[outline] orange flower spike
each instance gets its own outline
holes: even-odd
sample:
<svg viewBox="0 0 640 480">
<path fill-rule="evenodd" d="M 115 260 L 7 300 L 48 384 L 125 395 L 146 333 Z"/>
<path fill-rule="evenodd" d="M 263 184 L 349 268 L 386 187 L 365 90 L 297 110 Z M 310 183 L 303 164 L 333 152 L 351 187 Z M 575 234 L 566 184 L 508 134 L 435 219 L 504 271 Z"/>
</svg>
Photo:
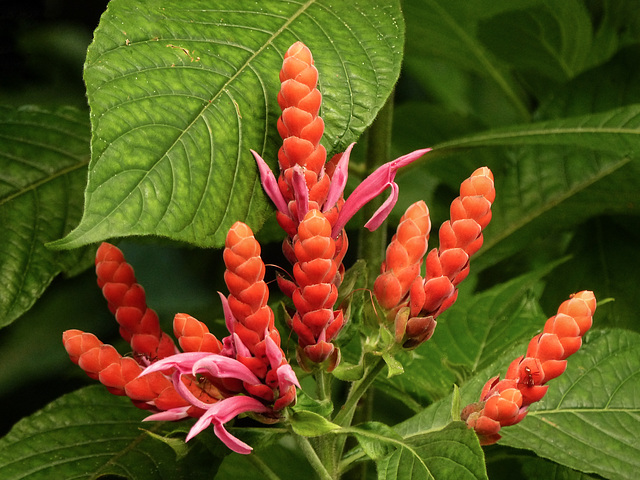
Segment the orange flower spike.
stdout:
<svg viewBox="0 0 640 480">
<path fill-rule="evenodd" d="M 381 268 L 381 274 L 376 278 L 373 289 L 376 297 L 383 308 L 390 309 L 400 305 L 405 299 L 414 280 L 419 276 L 421 263 L 426 252 L 429 233 L 431 225 L 428 208 L 422 200 L 410 206 L 401 218 L 396 232 L 386 250 L 386 257 Z"/>
<path fill-rule="evenodd" d="M 293 269 L 297 287 L 291 296 L 297 311 L 292 320 L 292 328 L 297 334 L 302 352 L 300 354 L 317 364 L 338 353 L 330 342 L 339 334 L 344 322 L 342 312 L 334 312 L 333 308 L 338 296 L 337 284 L 341 279 L 335 259 L 336 249 L 335 241 L 331 236 L 331 224 L 319 210 L 310 210 L 299 225 L 297 234 L 293 241 L 294 252 L 298 260 Z"/>
<path fill-rule="evenodd" d="M 173 325 L 174 333 L 181 347 L 184 352 L 196 352 L 203 351 L 215 353 L 219 353 L 222 349 L 222 344 L 214 335 L 210 333 L 207 326 L 190 315 L 182 313 L 175 314 Z"/>
<path fill-rule="evenodd" d="M 478 250 L 483 243 L 482 230 L 491 220 L 491 206 L 495 196 L 492 172 L 485 166 L 473 172 L 471 176 L 462 183 L 460 189 L 460 196 L 453 201 L 450 209 L 451 219 L 443 223 L 439 231 L 440 248 L 430 250 L 426 257 L 426 269 L 424 281 L 419 277 L 410 285 L 409 299 L 410 317 L 406 323 L 406 333 L 408 338 L 404 342 L 405 348 L 414 348 L 423 342 L 429 339 L 435 327 L 435 319 L 457 300 L 457 286 L 469 273 L 469 257 Z"/>
<path fill-rule="evenodd" d="M 543 398 L 549 387 L 546 383 L 564 372 L 567 365 L 566 358 L 577 351 L 581 344 L 581 338 L 592 325 L 592 318 L 596 308 L 596 299 L 592 291 L 581 291 L 560 305 L 556 314 L 546 321 L 543 332 L 533 337 L 529 344 L 526 355 L 516 358 L 510 365 L 503 381 L 498 381 L 499 376 L 492 378 L 485 384 L 478 403 L 468 405 L 463 410 L 462 418 L 470 428 L 474 428 L 480 438 L 481 444 L 487 445 L 497 442 L 500 438 L 496 424 L 502 427 L 515 424 L 522 420 L 526 414 L 529 405 Z M 518 406 L 518 411 L 511 405 L 502 399 L 507 400 Z"/>
<path fill-rule="evenodd" d="M 270 309 L 264 311 L 268 300 L 268 287 L 264 281 L 265 267 L 260 255 L 261 249 L 250 228 L 242 222 L 236 222 L 229 231 L 226 241 L 223 256 L 226 267 L 224 278 L 230 293 L 229 298 L 229 305 L 234 316 L 239 322 L 244 324 L 247 319 L 253 315 L 260 314 L 263 321 L 262 331 L 255 329 L 260 335 L 264 335 L 264 328 L 272 325 L 272 313 Z"/>
<path fill-rule="evenodd" d="M 97 250 L 95 263 L 96 267 L 97 281 L 108 303 L 109 308 L 115 316 L 120 326 L 120 335 L 131 344 L 135 354 L 148 359 L 164 358 L 176 352 L 175 345 L 169 336 L 162 332 L 157 315 L 153 310 L 147 307 L 144 289 L 136 281 L 133 269 L 125 260 L 121 251 L 117 247 L 103 242 Z"/>
</svg>

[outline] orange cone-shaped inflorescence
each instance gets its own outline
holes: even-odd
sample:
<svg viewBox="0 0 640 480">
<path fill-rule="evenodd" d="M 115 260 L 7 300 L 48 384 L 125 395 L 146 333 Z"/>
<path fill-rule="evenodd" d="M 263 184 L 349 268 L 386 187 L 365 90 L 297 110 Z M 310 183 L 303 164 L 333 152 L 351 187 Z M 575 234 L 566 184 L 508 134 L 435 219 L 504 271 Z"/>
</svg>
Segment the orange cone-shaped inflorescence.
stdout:
<svg viewBox="0 0 640 480">
<path fill-rule="evenodd" d="M 277 375 L 278 368 L 288 363 L 280 347 L 280 335 L 274 324 L 274 313 L 268 305 L 269 291 L 264 279 L 265 267 L 260 255 L 261 249 L 250 228 L 242 222 L 236 222 L 228 232 L 225 244 L 224 259 L 227 269 L 224 275 L 225 282 L 229 290 L 227 318 L 227 324 L 232 335 L 229 341 L 229 348 L 235 352 L 234 357 L 252 371 L 255 376 L 264 383 L 252 385 L 245 382 L 244 387 L 248 393 L 265 401 L 274 403 L 274 410 L 278 411 L 294 402 L 296 398 L 295 385 L 288 383 L 282 392 L 283 384 L 279 383 Z M 271 342 L 271 352 L 267 342 Z M 280 359 L 274 361 L 274 355 Z"/>
<path fill-rule="evenodd" d="M 419 201 L 410 206 L 401 218 L 396 232 L 386 250 L 386 256 L 381 268 L 381 274 L 376 278 L 373 290 L 376 297 L 381 306 L 390 311 L 392 319 L 395 315 L 397 307 L 407 302 L 409 290 L 414 281 L 420 276 L 420 267 L 427 249 L 429 235 L 431 224 L 428 209 L 424 201 Z"/>
<path fill-rule="evenodd" d="M 195 408 L 188 409 L 189 405 L 175 389 L 170 379 L 166 376 L 159 372 L 144 376 L 140 376 L 144 369 L 133 358 L 121 356 L 113 346 L 104 344 L 92 334 L 73 329 L 63 332 L 63 344 L 72 361 L 78 365 L 92 378 L 101 382 L 112 394 L 124 396 L 128 396 L 138 408 L 156 411 L 164 411 L 177 408 L 184 408 L 188 415 L 199 416 L 203 411 Z M 217 401 L 212 398 L 209 403 Z"/>
<path fill-rule="evenodd" d="M 526 415 L 529 405 L 542 399 L 549 387 L 546 383 L 563 373 L 567 364 L 566 358 L 576 352 L 582 344 L 582 337 L 591 326 L 596 307 L 596 299 L 592 291 L 581 291 L 562 303 L 558 309 L 557 314 L 548 319 L 541 334 L 536 335 L 530 342 L 526 356 L 519 357 L 511 363 L 503 380 L 499 380 L 499 376 L 493 377 L 486 383 L 480 396 L 480 401 L 463 408 L 462 418 L 478 435 L 482 444 L 487 445 L 497 442 L 501 437 L 499 433 L 501 427 L 512 425 L 522 420 Z"/>
<path fill-rule="evenodd" d="M 108 302 L 109 309 L 115 316 L 120 326 L 120 335 L 131 344 L 134 355 L 141 364 L 146 364 L 150 361 L 168 356 L 177 352 L 172 339 L 161 330 L 157 314 L 151 309 L 147 307 L 145 291 L 136 281 L 133 268 L 125 261 L 122 252 L 116 247 L 107 243 L 102 243 L 97 251 L 95 263 L 98 284 Z"/>
<path fill-rule="evenodd" d="M 321 363 L 330 358 L 329 370 L 336 366 L 339 353 L 336 347 L 331 343 L 343 326 L 344 318 L 342 310 L 333 311 L 338 295 L 338 286 L 341 280 L 339 265 L 335 258 L 336 250 L 336 242 L 331 236 L 331 224 L 319 210 L 310 210 L 299 225 L 297 234 L 292 241 L 297 261 L 293 270 L 296 285 L 292 298 L 297 311 L 292 317 L 291 326 L 298 336 L 299 346 L 298 354 L 303 366 L 307 359 L 315 363 Z"/>
<path fill-rule="evenodd" d="M 436 318 L 453 304 L 457 297 L 457 286 L 469 273 L 469 258 L 481 247 L 483 240 L 482 232 L 491 219 L 491 207 L 495 197 L 495 192 L 492 172 L 486 167 L 481 167 L 461 184 L 459 197 L 452 202 L 450 210 L 451 219 L 443 223 L 439 231 L 439 247 L 433 249 L 427 254 L 426 261 L 425 278 L 419 276 L 410 284 L 409 300 L 405 305 L 409 308 L 399 310 L 396 319 L 396 339 L 403 342 L 404 348 L 414 348 L 430 338 L 436 326 Z"/>
<path fill-rule="evenodd" d="M 331 177 L 325 174 L 326 150 L 320 143 L 324 130 L 324 122 L 318 114 L 321 106 L 322 96 L 317 88 L 318 74 L 310 51 L 302 42 L 296 42 L 286 52 L 280 73 L 281 89 L 278 95 L 278 102 L 282 112 L 277 125 L 283 143 L 278 153 L 280 172 L 278 183 L 281 193 L 288 204 L 290 216 L 278 211 L 278 221 L 291 238 L 295 235 L 298 222 L 304 217 L 307 211 L 299 212 L 300 204 L 296 199 L 296 189 L 294 176 L 299 175 L 305 180 L 308 193 L 308 209 L 319 209 L 325 201 Z"/>
</svg>

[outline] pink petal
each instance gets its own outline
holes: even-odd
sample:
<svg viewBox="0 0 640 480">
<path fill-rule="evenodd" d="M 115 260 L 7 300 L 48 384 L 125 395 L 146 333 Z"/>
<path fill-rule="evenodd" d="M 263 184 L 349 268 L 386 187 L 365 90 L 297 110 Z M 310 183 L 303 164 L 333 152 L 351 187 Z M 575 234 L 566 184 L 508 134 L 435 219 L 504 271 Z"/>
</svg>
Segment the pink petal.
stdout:
<svg viewBox="0 0 640 480">
<path fill-rule="evenodd" d="M 276 371 L 278 379 L 279 388 L 281 392 L 285 390 L 289 385 L 294 385 L 298 388 L 301 388 L 299 382 L 295 373 L 292 368 L 289 364 L 282 364 Z"/>
<path fill-rule="evenodd" d="M 388 187 L 394 189 L 398 188 L 394 181 L 398 169 L 408 165 L 432 149 L 420 149 L 398 158 L 381 166 L 360 183 L 345 202 L 333 227 L 332 232 L 333 237 L 337 237 L 346 224 L 355 214 L 358 210 Z M 373 230 L 382 223 L 397 201 L 397 191 L 392 191 L 391 195 L 374 215 L 367 224 Z"/>
<path fill-rule="evenodd" d="M 348 167 L 350 155 L 355 143 L 351 143 L 345 151 L 339 161 L 333 174 L 327 196 L 322 211 L 326 212 L 335 206 L 336 203 L 340 198 L 344 191 L 348 177 Z"/>
<path fill-rule="evenodd" d="M 260 380 L 253 374 L 251 370 L 238 360 L 217 354 L 211 354 L 207 357 L 202 359 L 194 364 L 192 373 L 208 373 L 217 378 L 235 378 L 253 385 L 261 384 Z"/>
<path fill-rule="evenodd" d="M 386 219 L 397 202 L 399 194 L 399 187 L 395 182 L 390 184 L 391 189 L 391 193 L 387 199 L 376 211 L 364 226 L 371 231 L 376 230 Z"/>
<path fill-rule="evenodd" d="M 272 338 L 267 334 L 265 337 L 265 346 L 266 354 L 270 364 L 271 369 L 277 369 L 281 365 L 283 357 L 281 350 Z"/>
<path fill-rule="evenodd" d="M 179 407 L 156 413 L 146 417 L 141 421 L 171 421 L 180 420 L 188 417 L 187 411 L 191 406 L 187 406 L 183 407 Z"/>
<path fill-rule="evenodd" d="M 227 298 L 220 292 L 218 292 L 222 303 L 223 311 L 225 318 L 225 323 L 227 328 L 230 333 L 233 333 L 236 320 L 230 308 Z"/>
<path fill-rule="evenodd" d="M 214 432 L 223 443 L 229 448 L 237 453 L 246 454 L 250 453 L 252 449 L 250 446 L 233 436 L 224 428 L 223 424 L 240 414 L 248 411 L 261 412 L 265 412 L 269 409 L 259 401 L 251 397 L 243 396 L 236 396 L 225 399 L 210 406 L 207 410 L 193 426 L 186 437 L 186 441 L 188 441 L 207 427 L 212 424 L 214 425 Z"/>
<path fill-rule="evenodd" d="M 279 188 L 278 183 L 273 173 L 267 164 L 255 150 L 250 150 L 256 161 L 259 171 L 263 188 L 278 210 L 284 214 L 289 215 L 288 206 Z"/>
<path fill-rule="evenodd" d="M 157 361 L 142 371 L 140 375 L 146 375 L 153 372 L 167 370 L 171 368 L 175 368 L 182 374 L 190 374 L 195 363 L 199 360 L 207 356 L 212 355 L 211 352 L 189 352 L 185 353 L 181 353 L 170 356 Z"/>
</svg>

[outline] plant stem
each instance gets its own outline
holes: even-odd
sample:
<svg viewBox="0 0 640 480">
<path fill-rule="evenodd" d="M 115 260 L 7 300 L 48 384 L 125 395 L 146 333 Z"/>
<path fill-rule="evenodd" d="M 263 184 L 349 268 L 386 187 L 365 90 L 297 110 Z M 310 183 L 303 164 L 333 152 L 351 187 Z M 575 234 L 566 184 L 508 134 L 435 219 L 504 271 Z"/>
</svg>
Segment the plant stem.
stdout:
<svg viewBox="0 0 640 480">
<path fill-rule="evenodd" d="M 274 472 L 270 468 L 264 461 L 255 454 L 246 456 L 248 459 L 264 477 L 269 480 L 281 480 L 279 476 Z"/>
<path fill-rule="evenodd" d="M 368 175 L 377 168 L 390 160 L 390 153 L 393 107 L 393 93 L 392 93 L 369 129 L 367 135 L 367 145 L 365 157 L 365 170 Z M 367 261 L 368 278 L 373 279 L 379 274 L 387 243 L 386 220 L 376 231 L 370 232 L 360 229 L 358 257 Z M 370 218 L 384 201 L 384 194 L 371 201 L 362 208 L 363 218 Z"/>
<path fill-rule="evenodd" d="M 353 383 L 347 399 L 332 422 L 344 427 L 348 426 L 352 418 L 356 407 L 360 399 L 366 392 L 385 365 L 381 357 L 375 356 L 372 361 L 365 369 L 365 373 L 363 378 Z"/>
<path fill-rule="evenodd" d="M 307 438 L 300 435 L 294 434 L 294 438 L 295 438 L 301 450 L 313 468 L 318 474 L 321 480 L 334 480 L 330 473 L 328 472 L 323 463 L 318 456 L 316 452 Z"/>
</svg>

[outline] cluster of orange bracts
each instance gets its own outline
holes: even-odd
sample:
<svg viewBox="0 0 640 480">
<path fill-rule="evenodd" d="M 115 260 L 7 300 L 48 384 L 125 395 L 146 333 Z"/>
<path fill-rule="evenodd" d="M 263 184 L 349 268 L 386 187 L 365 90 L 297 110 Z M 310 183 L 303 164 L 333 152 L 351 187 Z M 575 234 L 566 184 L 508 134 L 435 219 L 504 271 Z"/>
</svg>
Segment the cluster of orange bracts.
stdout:
<svg viewBox="0 0 640 480">
<path fill-rule="evenodd" d="M 410 206 L 401 219 L 396 233 L 389 244 L 381 271 L 374 284 L 374 293 L 382 307 L 388 310 L 388 317 L 395 321 L 396 341 L 406 348 L 414 348 L 430 338 L 436 326 L 436 318 L 454 303 L 457 297 L 457 285 L 469 274 L 469 258 L 481 247 L 483 240 L 482 231 L 491 220 L 491 207 L 495 197 L 493 176 L 489 168 L 483 167 L 478 169 L 461 184 L 460 195 L 452 202 L 450 210 L 451 219 L 443 223 L 439 231 L 439 247 L 431 250 L 426 257 L 425 277 L 420 276 L 420 268 L 426 252 L 431 223 L 427 206 L 422 200 Z"/>
<path fill-rule="evenodd" d="M 534 337 L 530 342 L 525 356 L 518 357 L 511 363 L 503 380 L 499 380 L 499 376 L 491 378 L 485 385 L 482 391 L 479 402 L 471 404 L 463 409 L 462 418 L 478 435 L 482 444 L 487 445 L 497 442 L 501 437 L 499 433 L 501 427 L 515 424 L 521 421 L 527 413 L 529 405 L 542 399 L 548 389 L 546 383 L 562 374 L 566 370 L 567 358 L 578 350 L 582 344 L 582 337 L 592 325 L 592 318 L 596 308 L 596 299 L 592 291 L 581 291 L 561 304 L 556 314 L 548 319 L 542 332 Z"/>
</svg>

